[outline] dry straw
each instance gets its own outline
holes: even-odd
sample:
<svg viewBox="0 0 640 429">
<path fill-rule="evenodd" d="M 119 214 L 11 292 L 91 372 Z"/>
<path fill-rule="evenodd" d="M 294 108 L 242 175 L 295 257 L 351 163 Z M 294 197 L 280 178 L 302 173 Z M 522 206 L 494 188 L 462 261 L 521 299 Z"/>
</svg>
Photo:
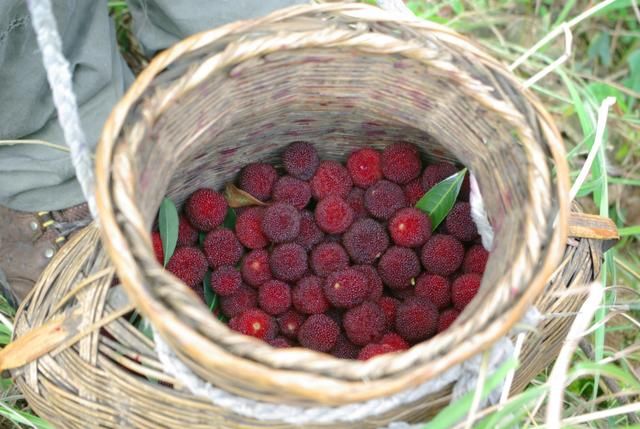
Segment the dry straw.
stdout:
<svg viewBox="0 0 640 429">
<path fill-rule="evenodd" d="M 157 358 L 153 343 L 121 315 L 132 309 L 114 280 L 113 263 L 127 295 L 187 367 L 201 378 L 234 395 L 263 402 L 304 407 L 335 406 L 388 397 L 439 377 L 444 371 L 490 347 L 516 324 L 533 301 L 541 313 L 569 312 L 583 300 L 556 293 L 592 281 L 599 273 L 602 241 L 573 238 L 567 247 L 568 177 L 561 139 L 549 116 L 537 100 L 502 64 L 450 29 L 431 23 L 406 19 L 363 5 L 325 5 L 288 8 L 258 20 L 238 22 L 194 36 L 157 56 L 112 112 L 100 142 L 96 167 L 102 243 L 93 224 L 63 247 L 15 318 L 18 341 L 30 331 L 60 321 L 64 339 L 46 355 L 13 371 L 16 382 L 36 411 L 54 424 L 68 428 L 105 427 L 255 427 L 264 424 L 193 396 L 166 373 Z M 479 295 L 448 331 L 406 352 L 381 356 L 366 362 L 345 361 L 304 349 L 274 349 L 254 339 L 234 333 L 216 319 L 187 287 L 162 269 L 154 258 L 148 234 L 163 195 L 168 195 L 179 203 L 201 186 L 223 187 L 243 164 L 255 160 L 274 160 L 289 142 L 303 139 L 315 143 L 324 158 L 342 159 L 354 146 L 369 145 L 380 148 L 399 139 L 416 144 L 431 159 L 457 159 L 475 173 L 495 235 L 494 247 Z M 573 317 L 546 319 L 537 331 L 527 334 L 512 389 L 518 391 L 556 355 Z M 449 402 L 452 384 L 435 393 L 358 422 L 358 428 L 378 427 L 396 420 L 423 421 Z M 349 424 L 308 425 L 304 427 L 353 427 Z M 270 427 L 289 427 L 283 422 L 270 422 Z"/>
</svg>

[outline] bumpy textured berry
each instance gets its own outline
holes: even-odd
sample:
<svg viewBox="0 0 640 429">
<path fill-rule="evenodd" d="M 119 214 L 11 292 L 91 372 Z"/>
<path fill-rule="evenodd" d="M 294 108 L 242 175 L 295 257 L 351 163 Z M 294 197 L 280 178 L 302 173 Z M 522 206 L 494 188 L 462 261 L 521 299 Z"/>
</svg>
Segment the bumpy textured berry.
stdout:
<svg viewBox="0 0 640 429">
<path fill-rule="evenodd" d="M 199 230 L 204 231 L 210 231 L 222 224 L 228 209 L 227 203 L 223 196 L 212 189 L 206 188 L 202 188 L 197 190 L 190 196 L 185 205 L 185 213 L 190 223 Z"/>
<path fill-rule="evenodd" d="M 300 328 L 305 320 L 305 316 L 301 314 L 294 310 L 289 310 L 277 317 L 280 333 L 286 337 L 291 339 L 296 340 Z"/>
<path fill-rule="evenodd" d="M 455 279 L 452 285 L 451 290 L 453 306 L 456 310 L 461 311 L 472 301 L 480 287 L 482 277 L 478 274 L 471 273 L 467 274 L 464 274 Z"/>
<path fill-rule="evenodd" d="M 241 266 L 242 278 L 249 285 L 255 287 L 259 286 L 267 281 L 272 279 L 272 275 L 269 263 L 269 255 L 267 251 L 263 249 L 257 249 L 250 252 L 243 258 Z"/>
<path fill-rule="evenodd" d="M 431 273 L 438 274 L 442 276 L 447 276 L 455 272 L 460 266 L 464 257 L 464 246 L 457 239 L 450 235 L 442 234 L 437 234 L 432 236 L 422 248 L 421 257 L 422 264 L 427 271 Z"/>
<path fill-rule="evenodd" d="M 323 279 L 313 275 L 308 275 L 299 280 L 295 287 L 292 290 L 292 302 L 295 309 L 304 314 L 318 314 L 323 313 L 329 309 L 329 303 L 324 294 L 323 287 Z"/>
<path fill-rule="evenodd" d="M 231 229 L 220 228 L 208 233 L 205 238 L 203 245 L 204 251 L 210 266 L 214 268 L 225 265 L 236 265 L 239 261 L 243 252 L 243 247 Z"/>
<path fill-rule="evenodd" d="M 251 309 L 239 314 L 232 324 L 230 321 L 230 326 L 242 334 L 252 336 L 260 339 L 267 340 L 274 338 L 277 333 L 277 325 L 275 319 L 259 309 Z"/>
<path fill-rule="evenodd" d="M 243 284 L 237 292 L 229 296 L 220 297 L 220 302 L 222 313 L 227 317 L 232 318 L 247 310 L 257 307 L 257 294 L 255 290 Z"/>
<path fill-rule="evenodd" d="M 427 214 L 416 208 L 408 207 L 397 211 L 390 220 L 388 228 L 392 239 L 397 245 L 407 247 L 418 247 L 423 245 L 431 236 L 431 220 Z"/>
<path fill-rule="evenodd" d="M 360 347 L 350 342 L 343 334 L 339 334 L 336 343 L 330 352 L 334 356 L 338 358 L 345 359 L 356 359 L 360 351 Z"/>
<path fill-rule="evenodd" d="M 318 153 L 314 146 L 307 142 L 292 142 L 285 150 L 283 156 L 283 162 L 286 172 L 292 176 L 302 180 L 309 180 L 314 174 L 320 162 Z"/>
<path fill-rule="evenodd" d="M 396 143 L 386 147 L 382 154 L 381 160 L 384 177 L 393 182 L 400 184 L 405 184 L 418 177 L 421 171 L 421 160 L 417 149 L 414 145 L 407 143 Z"/>
<path fill-rule="evenodd" d="M 445 310 L 440 313 L 438 321 L 438 327 L 437 332 L 439 333 L 444 331 L 450 327 L 460 314 L 456 309 L 451 308 Z"/>
<path fill-rule="evenodd" d="M 269 242 L 262 229 L 262 225 L 265 209 L 262 207 L 247 207 L 238 214 L 236 219 L 235 230 L 238 240 L 246 247 L 250 249 L 257 249 L 265 247 Z"/>
<path fill-rule="evenodd" d="M 451 306 L 451 287 L 448 279 L 439 275 L 423 273 L 423 274 L 419 276 L 416 282 L 415 295 L 421 297 L 425 298 L 432 302 L 438 309 L 442 309 Z"/>
<path fill-rule="evenodd" d="M 287 348 L 292 347 L 292 346 L 291 342 L 284 337 L 280 336 L 274 338 L 273 339 L 267 340 L 267 343 L 273 347 L 278 348 Z"/>
<path fill-rule="evenodd" d="M 339 333 L 339 328 L 335 321 L 323 314 L 316 314 L 308 317 L 302 325 L 298 333 L 298 340 L 303 347 L 322 352 L 327 352 L 335 346 Z"/>
<path fill-rule="evenodd" d="M 308 251 L 310 250 L 324 239 L 325 235 L 315 222 L 315 217 L 312 212 L 306 210 L 301 212 L 301 217 L 299 234 L 295 241 L 297 243 L 301 245 L 304 249 Z"/>
<path fill-rule="evenodd" d="M 290 204 L 300 210 L 307 206 L 311 198 L 311 190 L 310 185 L 306 182 L 291 176 L 283 176 L 277 180 L 273 188 L 273 201 L 282 202 Z"/>
<path fill-rule="evenodd" d="M 246 165 L 241 171 L 239 177 L 239 187 L 256 198 L 262 201 L 268 201 L 271 197 L 273 188 L 275 183 L 278 178 L 278 175 L 275 169 L 271 164 L 258 162 Z"/>
<path fill-rule="evenodd" d="M 424 298 L 414 297 L 406 300 L 398 306 L 395 325 L 397 333 L 404 339 L 410 343 L 415 343 L 429 338 L 435 334 L 437 330 L 438 318 L 438 311 L 434 304 Z"/>
<path fill-rule="evenodd" d="M 381 309 L 385 318 L 385 325 L 387 330 L 394 329 L 397 309 L 400 303 L 398 299 L 392 297 L 384 296 L 379 299 L 377 303 Z"/>
<path fill-rule="evenodd" d="M 386 333 L 381 339 L 379 343 L 381 344 L 385 344 L 391 347 L 395 351 L 407 350 L 411 346 L 401 337 L 395 333 Z"/>
<path fill-rule="evenodd" d="M 413 180 L 407 184 L 403 186 L 403 191 L 409 207 L 414 207 L 419 200 L 423 197 L 425 193 L 422 184 L 422 180 L 419 178 Z"/>
<path fill-rule="evenodd" d="M 478 237 L 477 228 L 471 216 L 470 204 L 467 202 L 457 202 L 454 206 L 446 218 L 445 222 L 447 230 L 449 233 L 459 240 L 465 242 L 471 241 Z"/>
<path fill-rule="evenodd" d="M 291 305 L 291 291 L 288 284 L 278 280 L 271 280 L 260 286 L 258 294 L 258 303 L 261 309 L 272 315 L 277 315 L 282 313 L 289 309 Z"/>
<path fill-rule="evenodd" d="M 403 191 L 400 186 L 392 182 L 385 180 L 381 180 L 367 189 L 364 198 L 364 205 L 368 212 L 374 217 L 378 219 L 387 220 L 398 210 L 408 205 Z"/>
<path fill-rule="evenodd" d="M 458 198 L 459 200 L 464 201 L 469 201 L 470 189 L 470 176 L 468 170 L 461 185 L 460 192 Z"/>
<path fill-rule="evenodd" d="M 265 236 L 275 243 L 280 243 L 292 240 L 296 238 L 300 230 L 301 215 L 297 209 L 291 205 L 286 203 L 276 203 L 266 209 L 263 217 L 262 226 Z"/>
<path fill-rule="evenodd" d="M 166 265 L 166 269 L 192 288 L 197 286 L 202 289 L 201 284 L 207 269 L 207 261 L 204 255 L 197 247 L 184 247 L 176 248 L 171 258 Z"/>
<path fill-rule="evenodd" d="M 311 181 L 312 194 L 315 199 L 320 200 L 330 195 L 340 196 L 345 199 L 352 187 L 352 181 L 347 170 L 343 165 L 336 161 L 325 160 L 321 162 Z"/>
<path fill-rule="evenodd" d="M 370 148 L 364 148 L 353 151 L 349 156 L 346 165 L 354 184 L 359 187 L 366 188 L 374 184 L 382 178 L 382 162 L 381 155 L 377 150 Z"/>
<path fill-rule="evenodd" d="M 154 252 L 155 257 L 159 264 L 164 265 L 164 254 L 161 237 L 159 232 L 153 231 L 151 236 L 152 240 L 152 244 Z"/>
<path fill-rule="evenodd" d="M 435 185 L 445 179 L 457 173 L 457 168 L 453 164 L 445 162 L 441 162 L 434 164 L 428 165 L 424 170 L 422 176 L 422 185 L 425 192 L 429 191 Z"/>
<path fill-rule="evenodd" d="M 359 264 L 370 264 L 380 257 L 389 245 L 389 239 L 384 227 L 378 222 L 370 218 L 366 218 L 357 221 L 351 226 L 343 236 L 343 242 L 344 246 L 352 260 Z"/>
<path fill-rule="evenodd" d="M 340 234 L 347 230 L 353 221 L 354 215 L 353 211 L 349 204 L 342 198 L 334 195 L 330 195 L 319 201 L 316 206 L 315 211 L 315 220 L 320 229 L 329 234 Z"/>
<path fill-rule="evenodd" d="M 393 246 L 386 251 L 380 259 L 378 266 L 378 272 L 384 284 L 393 289 L 406 289 L 415 285 L 415 279 L 420 273 L 420 262 L 415 252 L 411 249 L 397 246 Z"/>
<path fill-rule="evenodd" d="M 214 292 L 221 296 L 226 296 L 234 294 L 240 289 L 242 282 L 241 275 L 235 267 L 231 266 L 221 266 L 211 274 L 210 284 Z"/>
<path fill-rule="evenodd" d="M 364 206 L 364 195 L 365 191 L 360 188 L 355 187 L 351 189 L 351 190 L 345 200 L 349 205 L 352 209 L 354 214 L 354 220 L 362 219 L 367 216 L 367 212 Z"/>
<path fill-rule="evenodd" d="M 465 273 L 470 273 L 483 274 L 485 270 L 486 265 L 489 255 L 488 251 L 480 244 L 472 245 L 466 252 L 462 265 L 462 271 Z"/>
<path fill-rule="evenodd" d="M 311 267 L 315 274 L 322 277 L 325 277 L 336 271 L 341 270 L 347 267 L 349 263 L 349 258 L 344 248 L 339 243 L 333 242 L 325 242 L 318 245 L 311 250 L 310 261 Z"/>
<path fill-rule="evenodd" d="M 354 344 L 363 346 L 380 340 L 385 330 L 385 319 L 381 309 L 377 304 L 370 302 L 366 302 L 349 310 L 344 314 L 343 321 L 343 325 L 347 338 Z"/>
<path fill-rule="evenodd" d="M 347 268 L 330 274 L 326 279 L 324 285 L 324 289 L 325 295 L 330 303 L 334 306 L 340 308 L 351 308 L 356 306 L 364 301 L 370 292 L 368 279 L 366 275 L 362 272 L 353 268 Z"/>
<path fill-rule="evenodd" d="M 352 267 L 357 270 L 362 272 L 367 277 L 369 288 L 369 293 L 366 299 L 373 302 L 377 302 L 382 296 L 384 287 L 381 279 L 378 274 L 376 269 L 371 265 L 357 265 Z"/>
<path fill-rule="evenodd" d="M 179 219 L 178 233 L 177 244 L 178 247 L 187 246 L 191 246 L 196 244 L 198 237 L 198 231 L 195 229 L 184 215 L 181 215 Z"/>
<path fill-rule="evenodd" d="M 369 344 L 363 347 L 358 355 L 357 359 L 365 361 L 370 359 L 376 356 L 388 353 L 395 351 L 392 347 L 386 344 Z"/>
<path fill-rule="evenodd" d="M 274 277 L 283 281 L 292 282 L 299 280 L 304 275 L 308 268 L 307 253 L 299 244 L 293 243 L 283 243 L 275 247 L 271 253 L 269 262 L 271 271 Z"/>
</svg>

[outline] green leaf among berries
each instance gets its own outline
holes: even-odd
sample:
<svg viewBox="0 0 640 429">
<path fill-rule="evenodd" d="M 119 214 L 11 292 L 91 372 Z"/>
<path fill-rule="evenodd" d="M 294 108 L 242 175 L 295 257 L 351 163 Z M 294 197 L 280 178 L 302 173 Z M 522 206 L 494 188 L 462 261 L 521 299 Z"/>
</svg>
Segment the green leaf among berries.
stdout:
<svg viewBox="0 0 640 429">
<path fill-rule="evenodd" d="M 164 255 L 164 266 L 166 266 L 174 252 L 177 244 L 179 227 L 179 218 L 177 209 L 174 203 L 169 198 L 164 198 L 160 206 L 159 213 L 159 229 Z"/>
<path fill-rule="evenodd" d="M 432 223 L 432 230 L 435 230 L 446 217 L 454 205 L 461 188 L 462 183 L 467 171 L 466 168 L 453 175 L 443 180 L 434 186 L 416 203 L 416 207 L 429 215 Z"/>
<path fill-rule="evenodd" d="M 212 311 L 216 308 L 218 301 L 218 295 L 212 290 L 211 283 L 211 271 L 207 271 L 204 278 L 203 283 L 203 287 L 205 302 L 208 307 Z"/>
</svg>

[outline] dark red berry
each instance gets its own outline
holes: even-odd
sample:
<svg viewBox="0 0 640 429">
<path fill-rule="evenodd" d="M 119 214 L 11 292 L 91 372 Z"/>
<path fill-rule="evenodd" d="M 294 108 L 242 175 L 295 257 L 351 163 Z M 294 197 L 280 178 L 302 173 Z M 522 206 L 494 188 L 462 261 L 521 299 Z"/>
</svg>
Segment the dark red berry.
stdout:
<svg viewBox="0 0 640 429">
<path fill-rule="evenodd" d="M 156 259 L 159 264 L 164 265 L 164 254 L 162 242 L 161 237 L 159 232 L 153 231 L 151 236 L 152 240 L 152 244 L 154 252 Z"/>
<path fill-rule="evenodd" d="M 198 237 L 198 231 L 195 229 L 184 215 L 181 215 L 179 219 L 178 235 L 177 242 L 177 247 L 187 246 L 191 246 L 196 244 Z"/>
<path fill-rule="evenodd" d="M 311 143 L 299 141 L 290 144 L 285 150 L 283 156 L 283 162 L 286 172 L 292 176 L 302 180 L 309 180 L 314 174 L 320 162 L 318 153 Z"/>
<path fill-rule="evenodd" d="M 438 323 L 438 328 L 437 332 L 439 333 L 444 331 L 450 327 L 460 314 L 456 309 L 450 308 L 441 312 L 439 316 Z"/>
<path fill-rule="evenodd" d="M 321 243 L 315 247 L 313 249 L 310 256 L 310 265 L 317 276 L 325 277 L 334 272 L 346 268 L 349 262 L 348 256 L 345 250 L 339 243 L 331 242 L 324 243 Z"/>
<path fill-rule="evenodd" d="M 312 196 L 318 200 L 321 200 L 329 195 L 333 195 L 345 198 L 348 194 L 352 187 L 352 181 L 347 170 L 343 165 L 336 161 L 327 160 L 321 162 L 311 181 Z"/>
<path fill-rule="evenodd" d="M 418 177 L 421 171 L 421 160 L 417 149 L 414 145 L 407 143 L 396 143 L 386 147 L 382 154 L 382 170 L 384 177 L 393 182 L 400 184 L 405 184 Z"/>
<path fill-rule="evenodd" d="M 273 200 L 279 202 L 288 203 L 300 210 L 304 208 L 309 202 L 311 198 L 311 190 L 310 185 L 306 182 L 291 176 L 285 176 L 278 179 L 275 184 L 273 190 Z"/>
<path fill-rule="evenodd" d="M 406 300 L 398 306 L 395 325 L 397 333 L 404 339 L 410 343 L 415 343 L 429 338 L 435 334 L 437 330 L 438 318 L 439 314 L 434 304 L 424 298 L 414 297 Z"/>
<path fill-rule="evenodd" d="M 214 292 L 221 296 L 226 296 L 231 295 L 239 290 L 242 283 L 241 275 L 234 266 L 221 266 L 212 273 L 210 281 L 211 287 Z"/>
<path fill-rule="evenodd" d="M 451 306 L 451 289 L 448 279 L 439 275 L 423 273 L 418 278 L 416 282 L 415 295 L 421 297 L 425 298 L 432 302 L 438 309 L 442 309 Z"/>
<path fill-rule="evenodd" d="M 262 207 L 248 207 L 239 213 L 236 219 L 235 230 L 239 241 L 246 247 L 250 249 L 257 249 L 265 247 L 268 243 L 268 239 L 265 235 L 262 229 L 262 225 L 265 209 Z"/>
<path fill-rule="evenodd" d="M 380 344 L 385 344 L 391 347 L 395 351 L 406 350 L 410 348 L 410 345 L 396 333 L 388 333 L 384 335 L 380 341 Z"/>
<path fill-rule="evenodd" d="M 464 247 L 457 239 L 450 235 L 442 234 L 436 234 L 429 239 L 422 248 L 421 257 L 422 264 L 428 272 L 445 276 L 452 274 L 460 267 L 464 256 Z"/>
<path fill-rule="evenodd" d="M 347 168 L 354 184 L 359 187 L 366 188 L 372 185 L 382 178 L 382 162 L 380 153 L 376 150 L 372 148 L 363 148 L 354 151 L 349 156 L 347 160 Z"/>
<path fill-rule="evenodd" d="M 457 202 L 454 206 L 445 219 L 445 224 L 448 232 L 457 239 L 465 242 L 474 240 L 478 235 L 477 228 L 471 216 L 470 204 L 466 202 Z"/>
<path fill-rule="evenodd" d="M 305 273 L 308 267 L 307 254 L 303 247 L 295 243 L 285 243 L 276 246 L 272 251 L 269 262 L 272 274 L 278 279 L 291 282 L 299 280 Z"/>
<path fill-rule="evenodd" d="M 343 318 L 343 324 L 346 336 L 354 344 L 363 346 L 380 340 L 385 330 L 385 319 L 381 309 L 377 304 L 370 302 L 365 302 L 360 305 L 347 311 Z"/>
<path fill-rule="evenodd" d="M 257 249 L 250 252 L 243 258 L 241 268 L 243 280 L 251 286 L 255 287 L 259 286 L 267 281 L 272 279 L 272 275 L 269 263 L 269 255 L 267 251 L 263 249 Z"/>
<path fill-rule="evenodd" d="M 397 246 L 393 246 L 386 251 L 380 259 L 378 266 L 378 272 L 384 284 L 393 289 L 406 289 L 415 285 L 415 279 L 420 273 L 420 262 L 415 252 L 411 249 Z"/>
<path fill-rule="evenodd" d="M 385 320 L 386 329 L 389 330 L 393 329 L 395 326 L 396 313 L 398 305 L 401 304 L 399 300 L 391 297 L 383 296 L 378 300 L 378 304 L 384 314 Z"/>
<path fill-rule="evenodd" d="M 303 347 L 322 352 L 327 352 L 335 346 L 339 333 L 339 328 L 335 321 L 323 314 L 315 314 L 308 317 L 302 325 L 298 333 L 298 340 Z"/>
<path fill-rule="evenodd" d="M 222 224 L 228 209 L 227 203 L 223 196 L 212 189 L 202 188 L 195 191 L 189 198 L 185 204 L 185 213 L 190 223 L 196 228 L 202 231 L 210 231 Z"/>
<path fill-rule="evenodd" d="M 315 210 L 315 220 L 320 229 L 329 234 L 340 234 L 347 230 L 353 221 L 354 216 L 353 211 L 347 202 L 343 198 L 333 195 L 331 195 L 319 201 Z"/>
<path fill-rule="evenodd" d="M 361 188 L 353 187 L 345 200 L 349 205 L 352 209 L 354 214 L 354 220 L 362 219 L 367 216 L 367 212 L 364 206 L 364 195 L 365 191 Z"/>
<path fill-rule="evenodd" d="M 360 351 L 360 347 L 350 342 L 343 334 L 339 334 L 335 345 L 331 350 L 331 354 L 336 357 L 342 359 L 356 359 Z"/>
<path fill-rule="evenodd" d="M 325 235 L 316 224 L 314 214 L 306 210 L 301 212 L 300 230 L 295 242 L 301 245 L 304 249 L 308 251 L 310 250 L 324 239 Z"/>
<path fill-rule="evenodd" d="M 392 239 L 397 245 L 407 247 L 418 247 L 423 245 L 431 236 L 431 221 L 428 215 L 420 210 L 415 208 L 404 208 L 397 211 L 390 220 L 388 228 Z"/>
<path fill-rule="evenodd" d="M 395 351 L 392 347 L 386 344 L 369 344 L 362 348 L 358 355 L 357 359 L 365 361 L 370 359 L 376 356 L 388 353 Z"/>
<path fill-rule="evenodd" d="M 257 307 L 257 293 L 249 287 L 243 284 L 237 292 L 229 296 L 220 296 L 220 302 L 222 313 L 227 317 L 232 318 L 249 309 Z"/>
<path fill-rule="evenodd" d="M 370 264 L 380 257 L 389 245 L 389 239 L 384 227 L 376 221 L 370 218 L 366 218 L 357 221 L 351 226 L 343 236 L 343 243 L 345 248 L 353 261 L 359 264 Z"/>
<path fill-rule="evenodd" d="M 171 258 L 165 268 L 186 284 L 192 288 L 197 287 L 197 293 L 201 296 L 202 284 L 207 268 L 207 262 L 205 256 L 198 248 L 185 246 L 176 248 Z"/>
<path fill-rule="evenodd" d="M 277 317 L 277 319 L 280 331 L 281 334 L 288 338 L 296 340 L 300 328 L 305 320 L 305 316 L 299 313 L 294 310 L 289 310 Z"/>
<path fill-rule="evenodd" d="M 266 340 L 274 338 L 277 333 L 277 326 L 273 317 L 258 309 L 251 309 L 239 314 L 232 324 L 230 321 L 230 325 L 240 333 L 261 339 Z"/>
<path fill-rule="evenodd" d="M 413 180 L 404 186 L 403 189 L 409 207 L 414 207 L 420 199 L 424 196 L 425 192 L 422 185 L 422 180 L 419 178 Z"/>
<path fill-rule="evenodd" d="M 241 170 L 239 178 L 239 187 L 256 198 L 262 201 L 268 201 L 271 197 L 273 188 L 275 183 L 278 178 L 278 174 L 273 166 L 269 164 L 259 162 L 261 163 L 252 163 L 247 165 Z"/>
<path fill-rule="evenodd" d="M 429 165 L 424 169 L 422 177 L 422 184 L 424 192 L 428 192 L 431 188 L 443 180 L 457 173 L 457 168 L 453 164 L 445 162 L 438 163 Z"/>
<path fill-rule="evenodd" d="M 466 251 L 462 266 L 462 271 L 465 273 L 470 273 L 483 274 L 485 270 L 486 265 L 489 255 L 488 251 L 480 244 L 477 244 L 472 246 Z"/>
<path fill-rule="evenodd" d="M 384 287 L 381 279 L 378 274 L 377 270 L 371 265 L 357 265 L 352 267 L 362 272 L 367 277 L 369 288 L 369 293 L 366 299 L 373 302 L 377 302 L 382 296 Z"/>
<path fill-rule="evenodd" d="M 464 274 L 455 279 L 451 288 L 452 302 L 456 310 L 461 311 L 471 302 L 480 288 L 481 280 L 481 276 L 473 273 Z"/>
<path fill-rule="evenodd" d="M 385 180 L 381 180 L 367 189 L 364 198 L 364 205 L 368 212 L 374 217 L 378 219 L 387 220 L 398 210 L 406 206 L 407 204 L 403 190 L 400 186 L 392 182 Z"/>
<path fill-rule="evenodd" d="M 348 268 L 332 273 L 328 276 L 324 284 L 324 289 L 325 295 L 330 303 L 336 307 L 341 308 L 351 308 L 363 302 L 370 292 L 368 279 L 366 275 L 362 272 L 353 268 Z"/>
<path fill-rule="evenodd" d="M 267 208 L 265 211 L 262 223 L 262 229 L 267 237 L 274 243 L 280 243 L 292 240 L 296 238 L 300 230 L 301 217 L 299 212 L 296 208 L 289 204 L 283 203 L 276 203 Z"/>
<path fill-rule="evenodd" d="M 288 310 L 291 305 L 291 292 L 288 284 L 278 280 L 270 280 L 260 286 L 258 294 L 258 303 L 261 309 L 269 314 L 274 315 L 280 314 Z"/>
<path fill-rule="evenodd" d="M 232 231 L 224 228 L 220 228 L 210 232 L 206 236 L 203 244 L 204 252 L 211 267 L 216 268 L 223 265 L 236 265 L 239 261 L 243 252 L 243 247 Z"/>
<path fill-rule="evenodd" d="M 295 287 L 292 290 L 292 298 L 293 306 L 300 312 L 306 314 L 318 314 L 323 313 L 329 309 L 329 303 L 324 295 L 323 286 L 323 279 L 313 275 L 308 275 L 299 280 Z"/>
</svg>

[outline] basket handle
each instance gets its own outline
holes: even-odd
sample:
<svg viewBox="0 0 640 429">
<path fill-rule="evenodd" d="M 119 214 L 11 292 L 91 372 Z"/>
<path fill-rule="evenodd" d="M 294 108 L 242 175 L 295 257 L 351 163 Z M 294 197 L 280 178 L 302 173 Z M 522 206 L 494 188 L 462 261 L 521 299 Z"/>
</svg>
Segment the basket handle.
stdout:
<svg viewBox="0 0 640 429">
<path fill-rule="evenodd" d="M 601 240 L 605 242 L 605 247 L 609 249 L 620 237 L 616 225 L 610 218 L 589 214 L 577 212 L 570 212 L 568 223 L 569 230 L 568 237 Z"/>
</svg>

